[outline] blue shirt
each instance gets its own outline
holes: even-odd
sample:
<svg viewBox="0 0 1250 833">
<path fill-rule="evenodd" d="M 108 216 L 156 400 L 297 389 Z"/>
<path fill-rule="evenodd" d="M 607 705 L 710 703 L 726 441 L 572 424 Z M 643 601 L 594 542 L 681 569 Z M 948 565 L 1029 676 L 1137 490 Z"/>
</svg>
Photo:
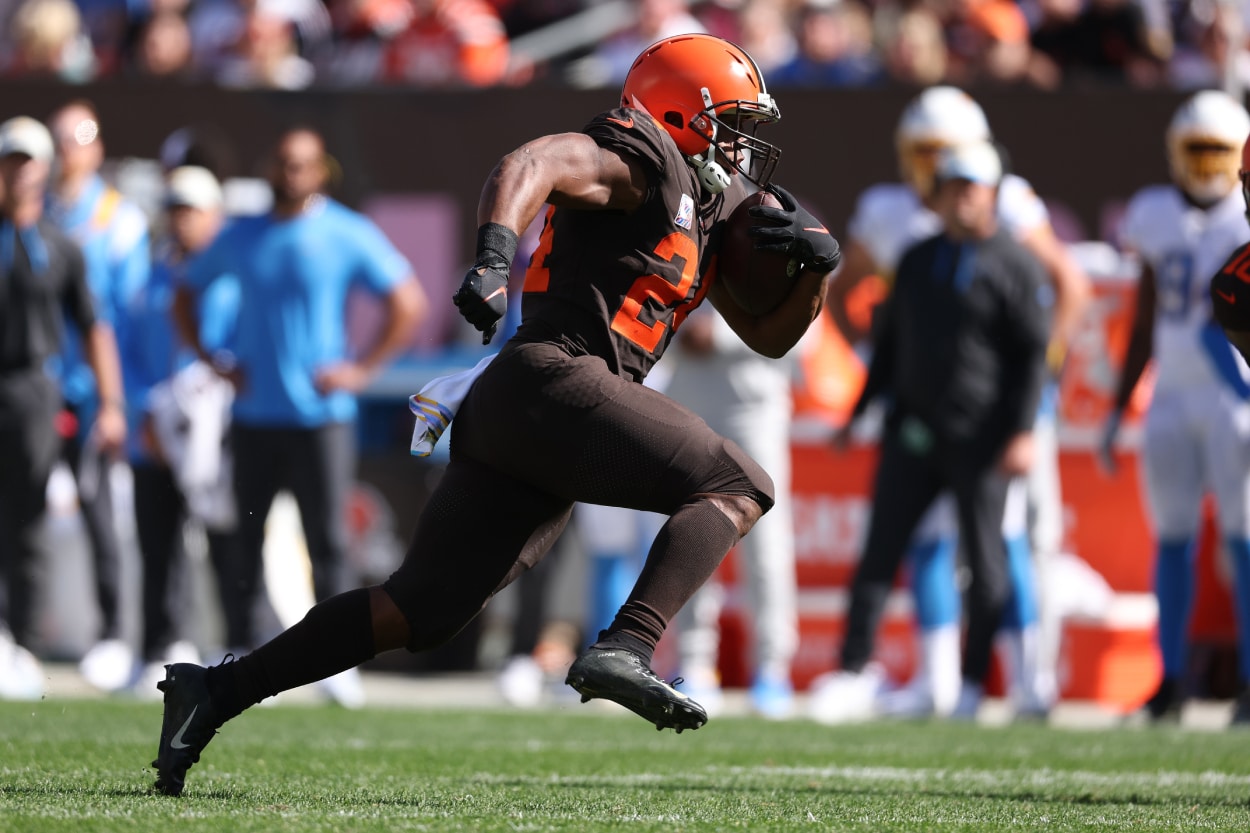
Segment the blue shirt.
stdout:
<svg viewBox="0 0 1250 833">
<path fill-rule="evenodd" d="M 234 351 L 247 383 L 235 398 L 233 420 L 242 424 L 279 427 L 313 427 L 356 418 L 356 398 L 343 390 L 323 397 L 314 386 L 315 374 L 319 369 L 347 359 L 345 313 L 349 288 L 358 284 L 378 295 L 386 295 L 413 271 L 407 261 L 368 218 L 326 198 L 297 217 L 282 219 L 272 214 L 235 220 L 188 268 L 187 285 L 201 290 L 223 274 L 236 274 L 241 292 Z"/>
<path fill-rule="evenodd" d="M 129 298 L 147 283 L 151 264 L 148 222 L 141 209 L 121 197 L 97 175 L 86 183 L 78 199 L 72 203 L 63 203 L 49 195 L 47 217 L 81 247 L 85 261 L 87 282 L 95 302 L 98 319 L 118 329 L 118 310 L 129 304 Z M 66 401 L 80 410 L 80 431 L 90 426 L 98 404 L 95 378 L 87 362 L 79 335 L 70 327 L 58 362 L 53 363 L 49 370 L 59 378 Z M 128 372 L 123 359 L 122 368 L 123 379 Z"/>
<path fill-rule="evenodd" d="M 132 459 L 146 459 L 146 454 L 142 451 L 140 426 L 148 410 L 148 397 L 155 386 L 192 362 L 196 356 L 177 334 L 172 313 L 175 290 L 186 268 L 186 261 L 178 259 L 170 246 L 160 247 L 146 286 L 131 296 L 127 305 L 120 313 L 123 336 L 118 340 L 121 363 L 125 367 L 124 382 L 128 406 L 129 450 Z M 210 353 L 232 350 L 239 303 L 239 281 L 232 275 L 222 275 L 201 294 L 197 308 L 201 343 Z"/>
</svg>

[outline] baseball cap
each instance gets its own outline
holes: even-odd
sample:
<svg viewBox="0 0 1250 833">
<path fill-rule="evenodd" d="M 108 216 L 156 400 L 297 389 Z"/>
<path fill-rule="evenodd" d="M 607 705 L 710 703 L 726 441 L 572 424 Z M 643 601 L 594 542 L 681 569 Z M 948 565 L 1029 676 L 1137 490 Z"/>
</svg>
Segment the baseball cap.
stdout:
<svg viewBox="0 0 1250 833">
<path fill-rule="evenodd" d="M 1001 159 L 995 147 L 990 142 L 973 142 L 947 146 L 942 151 L 937 162 L 936 175 L 939 180 L 962 179 L 984 185 L 995 186 L 999 184 L 1003 173 Z"/>
<path fill-rule="evenodd" d="M 182 166 L 173 170 L 168 177 L 165 199 L 165 206 L 185 206 L 201 209 L 212 209 L 221 207 L 223 203 L 223 192 L 217 180 L 208 169 L 197 166 Z"/>
<path fill-rule="evenodd" d="M 17 116 L 0 124 L 0 158 L 15 154 L 24 154 L 37 161 L 51 162 L 54 155 L 54 147 L 51 135 L 43 124 L 29 116 Z"/>
</svg>

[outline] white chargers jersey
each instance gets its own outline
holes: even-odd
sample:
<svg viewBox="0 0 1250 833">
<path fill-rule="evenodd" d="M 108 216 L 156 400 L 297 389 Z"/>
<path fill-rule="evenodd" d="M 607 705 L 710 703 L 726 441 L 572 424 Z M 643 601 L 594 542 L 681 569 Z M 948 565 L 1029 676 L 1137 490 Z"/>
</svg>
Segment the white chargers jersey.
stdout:
<svg viewBox="0 0 1250 833">
<path fill-rule="evenodd" d="M 882 277 L 892 279 L 902 255 L 914 244 L 937 234 L 941 229 L 941 221 L 935 213 L 923 205 L 912 188 L 902 183 L 883 183 L 867 188 L 860 197 L 848 226 L 848 236 L 865 247 Z M 1044 204 L 1027 181 L 1016 175 L 1007 175 L 1002 181 L 999 192 L 998 217 L 1003 227 L 1018 237 L 1050 220 Z"/>
<path fill-rule="evenodd" d="M 1241 193 L 1237 189 L 1206 211 L 1189 203 L 1174 185 L 1149 186 L 1135 194 L 1127 206 L 1121 237 L 1123 247 L 1136 253 L 1154 272 L 1157 294 L 1154 328 L 1154 354 L 1157 392 L 1221 383 L 1212 362 L 1201 342 L 1200 330 L 1211 321 L 1212 313 L 1208 290 L 1209 282 L 1230 254 L 1250 236 Z M 1237 357 L 1245 377 L 1248 373 L 1243 361 Z"/>
</svg>

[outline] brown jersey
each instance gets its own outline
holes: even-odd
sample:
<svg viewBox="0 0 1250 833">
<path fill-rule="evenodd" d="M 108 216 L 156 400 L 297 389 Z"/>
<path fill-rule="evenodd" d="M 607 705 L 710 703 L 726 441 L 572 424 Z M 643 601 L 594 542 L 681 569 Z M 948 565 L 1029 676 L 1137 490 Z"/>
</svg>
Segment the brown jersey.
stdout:
<svg viewBox="0 0 1250 833">
<path fill-rule="evenodd" d="M 643 111 L 622 107 L 597 116 L 582 130 L 603 147 L 634 158 L 648 171 L 649 189 L 643 204 L 633 213 L 549 208 L 539 245 L 526 272 L 522 306 L 522 323 L 515 338 L 520 341 L 558 343 L 574 355 L 598 355 L 621 377 L 640 382 L 663 353 L 678 326 L 702 300 L 712 280 L 711 237 L 721 229 L 729 207 L 742 198 L 743 190 L 737 179 L 723 195 L 706 196 L 689 164 L 666 131 Z"/>
<path fill-rule="evenodd" d="M 1250 243 L 1245 243 L 1233 252 L 1220 270 L 1211 280 L 1210 289 L 1214 317 L 1220 325 L 1226 329 L 1236 331 L 1250 331 Z"/>
</svg>

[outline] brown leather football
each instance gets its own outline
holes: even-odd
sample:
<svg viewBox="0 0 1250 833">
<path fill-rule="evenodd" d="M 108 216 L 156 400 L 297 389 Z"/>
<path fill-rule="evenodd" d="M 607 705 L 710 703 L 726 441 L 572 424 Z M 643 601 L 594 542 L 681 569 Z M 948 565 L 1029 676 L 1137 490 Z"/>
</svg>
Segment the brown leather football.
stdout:
<svg viewBox="0 0 1250 833">
<path fill-rule="evenodd" d="M 761 204 L 780 207 L 778 199 L 769 192 L 759 191 L 747 196 L 727 218 L 718 259 L 718 277 L 734 301 L 749 313 L 760 315 L 772 311 L 788 296 L 798 275 L 798 261 L 785 254 L 760 251 L 755 248 L 756 239 L 748 234 L 749 229 L 760 222 L 749 215 L 749 207 Z"/>
</svg>

